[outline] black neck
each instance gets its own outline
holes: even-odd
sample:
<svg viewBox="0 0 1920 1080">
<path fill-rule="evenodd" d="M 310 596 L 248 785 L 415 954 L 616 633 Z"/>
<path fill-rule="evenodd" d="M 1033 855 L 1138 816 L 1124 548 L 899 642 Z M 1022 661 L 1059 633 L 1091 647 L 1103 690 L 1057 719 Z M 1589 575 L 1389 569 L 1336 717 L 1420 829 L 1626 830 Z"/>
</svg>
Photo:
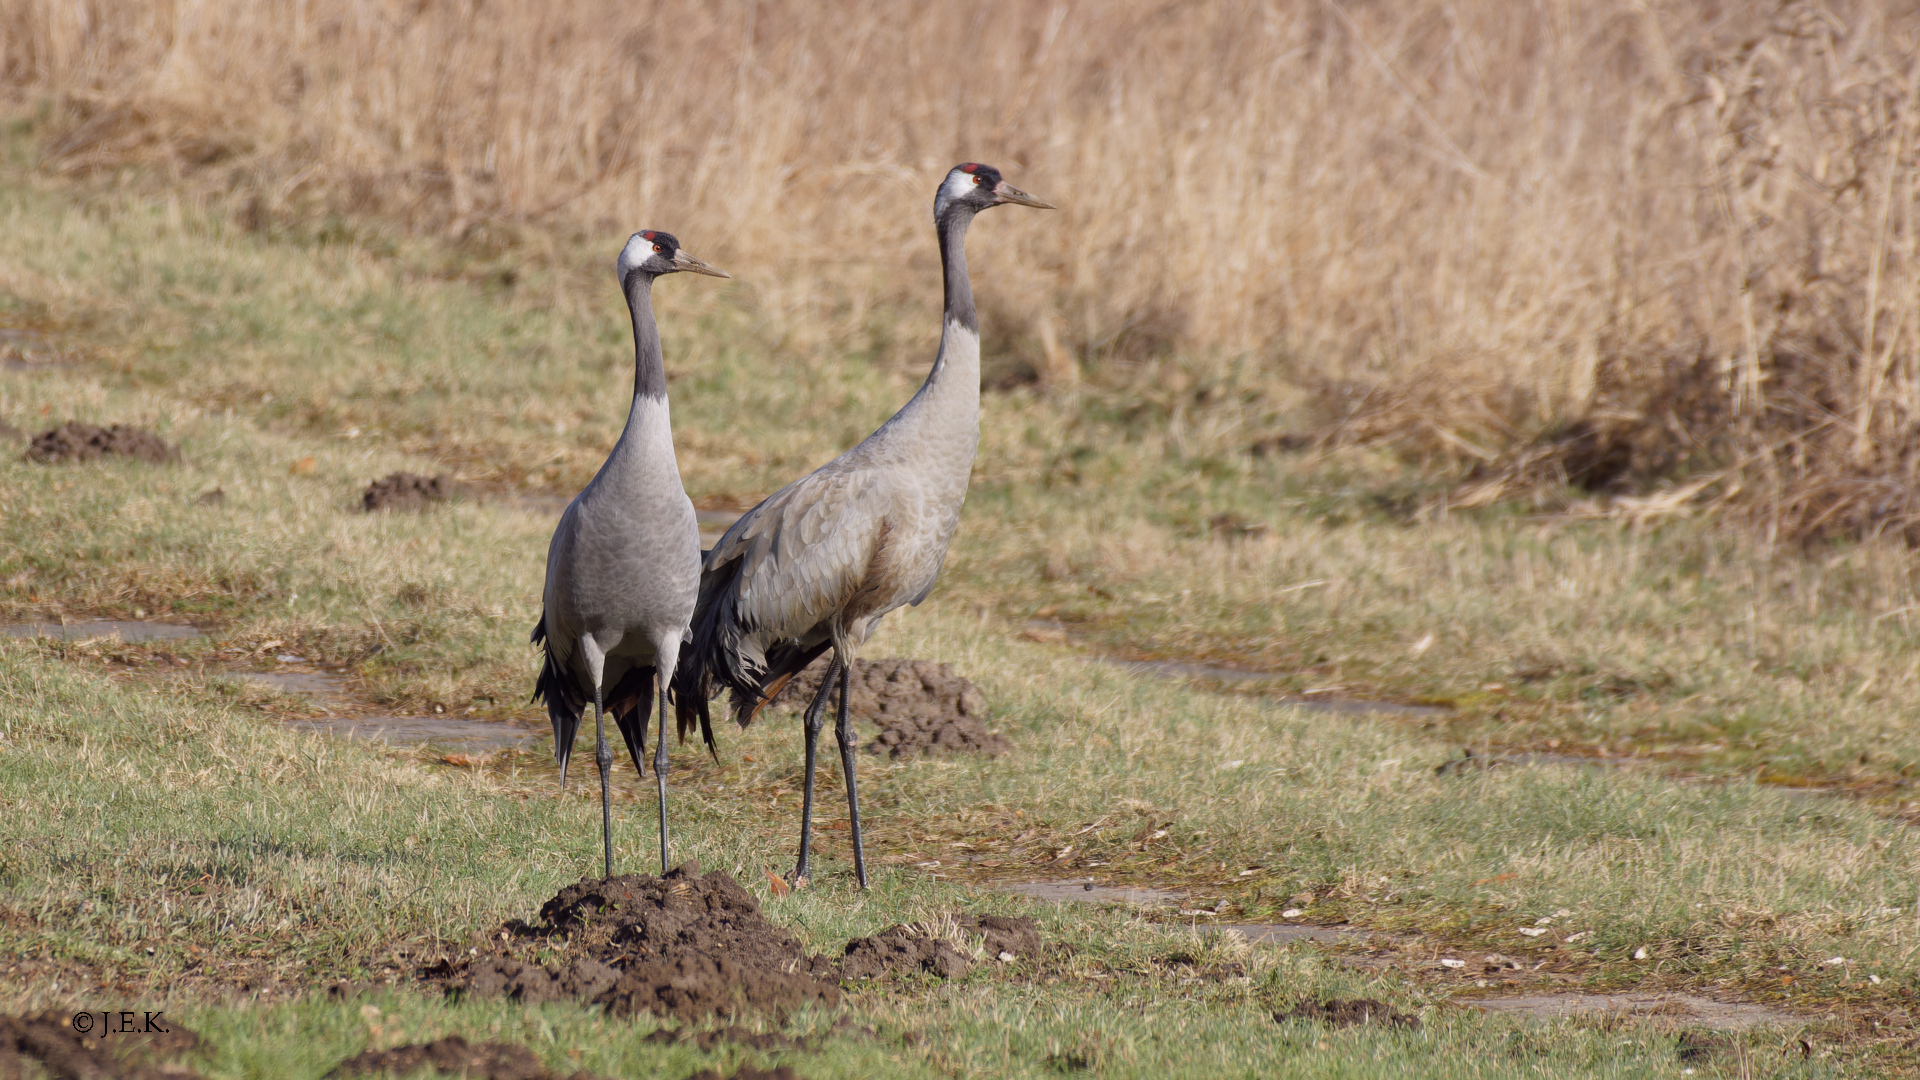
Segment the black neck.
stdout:
<svg viewBox="0 0 1920 1080">
<path fill-rule="evenodd" d="M 648 396 L 665 399 L 667 391 L 661 344 L 651 304 L 651 287 L 655 275 L 632 271 L 623 284 L 631 315 L 636 349 L 635 368 L 635 397 Z"/>
<path fill-rule="evenodd" d="M 965 234 L 976 211 L 956 202 L 936 222 L 944 274 L 945 304 L 946 318 L 977 334 L 978 324 L 967 268 L 964 247 Z"/>
</svg>

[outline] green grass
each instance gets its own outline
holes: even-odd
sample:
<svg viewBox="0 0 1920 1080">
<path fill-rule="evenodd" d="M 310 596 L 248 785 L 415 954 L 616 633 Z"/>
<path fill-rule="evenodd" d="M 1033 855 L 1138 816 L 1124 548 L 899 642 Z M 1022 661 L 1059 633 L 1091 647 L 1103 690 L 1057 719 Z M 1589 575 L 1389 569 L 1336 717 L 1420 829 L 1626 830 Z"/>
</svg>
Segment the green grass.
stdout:
<svg viewBox="0 0 1920 1080">
<path fill-rule="evenodd" d="M 852 891 L 840 833 L 825 831 L 820 887 L 774 900 L 763 875 L 790 865 L 800 761 L 790 719 L 723 733 L 723 765 L 676 747 L 677 854 L 735 873 L 813 950 L 945 910 L 1033 911 L 1072 961 L 854 993 L 841 1016 L 798 1015 L 787 1030 L 830 1032 L 820 1052 L 788 1055 L 805 1076 L 1052 1075 L 1078 1067 L 1111 1076 L 1678 1076 L 1671 1026 L 1487 1018 L 1452 1001 L 1481 987 L 1433 966 L 1437 955 L 1502 953 L 1584 988 L 1686 988 L 1778 1002 L 1801 1011 L 1815 1056 L 1780 1056 L 1782 1029 L 1747 1035 L 1753 1076 L 1883 1075 L 1917 1065 L 1898 1039 L 1862 1034 L 1861 1016 L 1902 1014 L 1920 982 L 1919 840 L 1894 817 L 1916 759 L 1911 560 L 1870 545 L 1791 554 L 1706 523 L 1533 520 L 1514 508 L 1408 519 L 1426 490 L 1417 471 L 1369 452 L 1250 459 L 1250 438 L 1295 421 L 1298 392 L 1252 370 L 1216 387 L 1184 383 L 1177 359 L 1160 372 L 1092 371 L 1084 392 L 994 394 L 963 529 L 935 598 L 888 621 L 873 654 L 937 657 L 980 683 L 1014 749 L 1006 757 L 865 765 L 874 892 Z M 653 1021 L 615 1021 L 586 1009 L 431 1000 L 403 987 L 413 963 L 539 902 L 596 867 L 598 809 L 585 784 L 558 798 L 550 761 L 534 754 L 475 768 L 288 731 L 279 721 L 308 707 L 222 678 L 283 647 L 343 668 L 370 702 L 493 718 L 528 716 L 531 627 L 551 515 L 519 508 L 516 492 L 569 492 L 596 467 L 624 417 L 630 358 L 624 316 L 603 264 L 618 236 L 463 249 L 354 229 L 267 237 L 236 232 L 217 211 L 153 195 L 59 187 L 16 161 L 0 173 L 0 323 L 34 326 L 84 359 L 55 371 L 0 373 L 0 418 L 24 429 L 65 419 L 145 423 L 184 447 L 181 466 L 0 464 L 0 616 L 107 614 L 194 619 L 208 637 L 158 648 L 0 641 L 0 957 L 0 1008 L 168 1006 L 216 1047 L 197 1064 L 210 1076 L 317 1076 L 358 1049 L 457 1032 L 526 1042 L 558 1066 L 671 1077 L 744 1058 L 644 1043 Z M 659 288 L 682 466 L 697 501 L 748 502 L 861 437 L 912 391 L 935 324 L 927 311 L 861 313 L 858 322 L 768 315 L 749 284 L 670 279 Z M 1346 967 L 1341 947 L 1244 948 L 1114 912 L 1038 907 L 979 887 L 993 880 L 1086 876 L 1178 886 L 1233 918 L 1272 918 L 1284 907 L 1411 935 L 1380 970 Z M 1095 654 L 1216 660 L 1274 671 L 1279 689 L 1455 702 L 1456 717 L 1423 721 L 1309 713 L 1089 663 Z M 425 515 L 356 513 L 358 489 L 394 468 L 458 471 L 476 494 Z M 1382 997 L 1424 1016 L 1419 1032 L 1333 1031 L 1270 1019 L 1275 1009 L 1318 995 Z M 1551 764 L 1436 776 L 1462 744 L 1657 755 L 1665 764 L 1601 772 Z M 625 862 L 643 866 L 652 835 L 650 802 L 623 768 L 618 821 Z M 1183 984 L 1174 956 L 1197 951 L 1247 964 L 1247 983 Z M 332 980 L 399 980 L 370 1001 L 331 1002 L 315 991 Z M 1875 800 L 1794 796 L 1755 779 L 1854 785 Z M 1270 525 L 1266 535 L 1233 542 L 1211 534 L 1220 513 Z M 61 972 L 124 987 L 111 1002 L 77 998 Z M 1065 624 L 1066 643 L 1026 637 L 1033 616 Z"/>
</svg>

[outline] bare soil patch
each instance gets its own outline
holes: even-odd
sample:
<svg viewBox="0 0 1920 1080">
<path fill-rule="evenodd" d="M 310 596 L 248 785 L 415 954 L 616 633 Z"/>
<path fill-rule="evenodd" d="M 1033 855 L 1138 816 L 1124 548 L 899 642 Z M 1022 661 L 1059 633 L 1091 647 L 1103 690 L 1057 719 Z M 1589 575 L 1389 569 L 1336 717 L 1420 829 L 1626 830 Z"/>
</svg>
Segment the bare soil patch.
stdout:
<svg viewBox="0 0 1920 1080">
<path fill-rule="evenodd" d="M 458 1035 L 423 1044 L 414 1044 L 381 1051 L 367 1051 L 343 1061 L 328 1076 L 335 1077 L 391 1074 L 397 1076 L 409 1076 L 430 1068 L 443 1075 L 457 1076 L 471 1080 L 603 1080 L 598 1075 L 582 1070 L 567 1075 L 551 1070 L 529 1049 L 519 1045 L 495 1042 L 471 1044 Z"/>
<path fill-rule="evenodd" d="M 371 482 L 362 494 L 362 508 L 367 512 L 386 510 L 422 510 L 432 505 L 446 501 L 456 493 L 456 488 L 450 477 L 444 474 L 427 477 L 406 472 L 394 472 L 386 477 Z"/>
<path fill-rule="evenodd" d="M 125 424 L 115 424 L 105 428 L 74 422 L 68 422 L 32 437 L 27 449 L 27 458 L 42 463 L 82 462 L 110 456 L 130 457 L 156 464 L 177 463 L 181 458 L 178 448 L 169 445 L 152 432 Z"/>
<path fill-rule="evenodd" d="M 949 664 L 925 660 L 893 658 L 867 661 L 856 659 L 849 683 L 849 716 L 877 725 L 880 734 L 865 747 L 869 752 L 886 754 L 897 760 L 925 754 L 937 755 L 974 752 L 996 755 L 1009 749 L 1005 739 L 986 730 L 987 705 L 976 684 L 954 673 Z M 774 702 L 794 710 L 804 710 L 816 693 L 831 660 L 824 655 L 790 681 Z"/>
<path fill-rule="evenodd" d="M 199 1047 L 201 1041 L 195 1033 L 168 1023 L 169 1031 L 83 1034 L 72 1027 L 73 1015 L 50 1011 L 35 1018 L 0 1016 L 0 1077 L 20 1077 L 30 1075 L 27 1062 L 37 1062 L 40 1069 L 60 1080 L 192 1080 L 200 1075 L 183 1066 L 160 1064 L 161 1059 L 173 1058 Z"/>
<path fill-rule="evenodd" d="M 1408 1014 L 1396 1012 L 1390 1005 L 1373 999 L 1355 999 L 1304 1002 L 1285 1012 L 1277 1012 L 1273 1014 L 1276 1021 L 1296 1020 L 1309 1020 L 1337 1027 L 1346 1027 L 1374 1024 L 1397 1028 L 1417 1028 L 1420 1024 L 1419 1018 Z"/>
</svg>

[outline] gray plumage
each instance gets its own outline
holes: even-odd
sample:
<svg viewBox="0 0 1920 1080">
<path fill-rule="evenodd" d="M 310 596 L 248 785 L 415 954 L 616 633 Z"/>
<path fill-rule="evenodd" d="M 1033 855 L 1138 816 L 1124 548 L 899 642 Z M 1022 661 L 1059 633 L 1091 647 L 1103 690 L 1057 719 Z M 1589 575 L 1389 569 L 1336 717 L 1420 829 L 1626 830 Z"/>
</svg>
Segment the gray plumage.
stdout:
<svg viewBox="0 0 1920 1080">
<path fill-rule="evenodd" d="M 979 438 L 979 332 L 963 250 L 966 231 L 977 211 L 1005 203 L 1052 208 L 1005 183 L 992 167 L 965 163 L 952 169 L 936 193 L 934 212 L 945 278 L 945 315 L 939 351 L 928 379 L 908 403 L 858 446 L 771 496 L 739 519 L 704 558 L 699 600 L 675 691 L 680 731 L 708 726 L 707 701 L 730 688 L 735 718 L 743 728 L 787 680 L 830 647 L 835 657 L 804 717 L 806 756 L 801 848 L 794 878 L 807 878 L 816 742 L 828 688 L 839 683 L 837 738 L 847 785 L 856 874 L 862 888 L 867 886 L 846 695 L 847 676 L 856 653 L 881 617 L 903 605 L 917 605 L 931 593 L 959 519 Z"/>
<path fill-rule="evenodd" d="M 542 616 L 531 637 L 545 652 L 533 699 L 547 701 L 563 788 L 578 725 L 588 701 L 596 711 L 595 761 L 600 773 L 606 875 L 613 874 L 608 773 L 612 760 L 603 714 L 610 710 L 641 776 L 649 713 L 657 690 L 661 718 L 653 765 L 658 789 L 662 874 L 669 868 L 666 792 L 667 745 L 664 736 L 668 690 L 697 596 L 701 552 L 695 511 L 681 484 L 673 448 L 661 346 L 651 304 L 651 287 L 657 276 L 680 271 L 728 276 L 684 253 L 670 234 L 647 230 L 631 236 L 615 265 L 631 313 L 636 349 L 634 396 L 627 424 L 602 468 L 564 511 L 549 545 Z"/>
</svg>

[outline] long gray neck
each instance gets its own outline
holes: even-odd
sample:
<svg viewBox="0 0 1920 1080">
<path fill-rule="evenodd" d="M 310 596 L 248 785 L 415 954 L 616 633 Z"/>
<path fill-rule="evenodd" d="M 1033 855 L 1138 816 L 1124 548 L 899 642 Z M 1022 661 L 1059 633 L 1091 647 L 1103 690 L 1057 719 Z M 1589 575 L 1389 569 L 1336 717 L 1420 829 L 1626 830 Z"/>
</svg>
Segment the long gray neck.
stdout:
<svg viewBox="0 0 1920 1080">
<path fill-rule="evenodd" d="M 970 377 L 978 384 L 978 323 L 965 255 L 965 236 L 976 211 L 963 205 L 955 204 L 936 220 L 944 277 L 944 312 L 941 346 L 926 384 L 930 387 L 941 381 L 951 361 L 959 359 L 963 366 L 971 359 Z M 971 340 L 964 343 L 953 341 L 957 330 Z M 969 373 L 956 373 L 956 377 L 967 378 Z"/>
<path fill-rule="evenodd" d="M 635 271 L 629 273 L 623 284 L 631 315 L 635 344 L 635 397 L 665 398 L 667 391 L 661 344 L 651 302 L 651 287 L 655 275 Z"/>
<path fill-rule="evenodd" d="M 944 274 L 945 306 L 946 319 L 978 334 L 978 324 L 965 256 L 965 236 L 976 211 L 961 204 L 955 204 L 936 222 Z"/>
</svg>

